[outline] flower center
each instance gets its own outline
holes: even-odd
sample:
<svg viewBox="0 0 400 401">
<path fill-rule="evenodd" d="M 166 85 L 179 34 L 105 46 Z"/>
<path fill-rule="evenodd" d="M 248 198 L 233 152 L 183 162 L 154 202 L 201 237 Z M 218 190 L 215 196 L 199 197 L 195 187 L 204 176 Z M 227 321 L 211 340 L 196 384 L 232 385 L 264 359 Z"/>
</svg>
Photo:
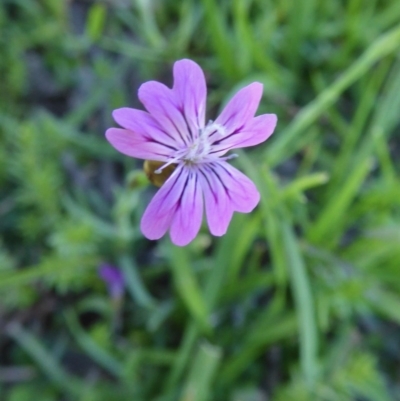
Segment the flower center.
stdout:
<svg viewBox="0 0 400 401">
<path fill-rule="evenodd" d="M 225 128 L 221 125 L 210 120 L 206 126 L 202 129 L 199 129 L 199 133 L 198 137 L 194 139 L 193 143 L 186 148 L 185 149 L 177 150 L 171 159 L 156 170 L 154 170 L 154 174 L 161 174 L 164 168 L 182 161 L 187 165 L 192 165 L 197 163 L 208 162 L 218 159 L 225 160 L 231 159 L 237 156 L 236 154 L 221 158 L 218 156 L 210 155 L 212 144 L 226 134 Z"/>
<path fill-rule="evenodd" d="M 203 161 L 209 155 L 211 148 L 213 142 L 219 137 L 223 136 L 225 133 L 225 128 L 221 125 L 210 120 L 208 124 L 204 128 L 199 130 L 199 135 L 189 147 L 185 151 L 181 159 L 188 163 L 197 163 Z"/>
</svg>

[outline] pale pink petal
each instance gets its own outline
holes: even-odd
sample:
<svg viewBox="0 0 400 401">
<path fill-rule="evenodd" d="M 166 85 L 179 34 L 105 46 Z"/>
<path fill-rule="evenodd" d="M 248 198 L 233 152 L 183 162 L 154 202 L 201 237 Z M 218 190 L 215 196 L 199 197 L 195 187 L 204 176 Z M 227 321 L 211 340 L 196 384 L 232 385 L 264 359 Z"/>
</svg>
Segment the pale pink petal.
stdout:
<svg viewBox="0 0 400 401">
<path fill-rule="evenodd" d="M 260 195 L 255 185 L 251 180 L 238 170 L 225 161 L 218 161 L 208 164 L 207 168 L 210 169 L 210 174 L 213 173 L 221 182 L 224 188 L 225 194 L 229 197 L 233 210 L 236 211 L 246 213 L 251 212 L 257 205 L 260 199 Z"/>
<path fill-rule="evenodd" d="M 174 91 L 161 83 L 154 81 L 150 81 L 141 85 L 138 92 L 138 97 L 147 110 L 152 116 L 166 132 L 173 137 L 177 144 L 181 147 L 190 143 L 190 139 L 192 135 L 190 128 L 185 120 L 184 116 Z"/>
<path fill-rule="evenodd" d="M 229 135 L 235 131 L 242 129 L 247 122 L 253 118 L 257 109 L 262 96 L 263 86 L 261 83 L 255 82 L 238 91 L 228 103 L 215 121 L 215 123 L 222 125 L 226 131 L 226 135 Z"/>
<path fill-rule="evenodd" d="M 179 206 L 189 173 L 187 169 L 182 166 L 178 166 L 173 173 L 155 195 L 146 209 L 141 220 L 141 232 L 149 239 L 155 240 L 162 237 L 170 227 L 176 211 Z"/>
<path fill-rule="evenodd" d="M 197 136 L 199 129 L 203 128 L 205 124 L 205 114 L 207 89 L 204 74 L 199 65 L 192 61 L 187 59 L 176 61 L 173 71 L 174 79 L 173 91 L 175 92 L 179 107 L 182 111 L 187 122 L 192 132 Z"/>
<path fill-rule="evenodd" d="M 184 246 L 191 242 L 195 238 L 199 231 L 201 226 L 203 213 L 203 197 L 199 180 L 197 171 L 193 168 L 190 171 L 187 177 L 182 194 L 173 218 L 170 231 L 170 236 L 173 243 L 179 246 Z"/>
<path fill-rule="evenodd" d="M 161 127 L 157 120 L 145 111 L 125 107 L 114 110 L 112 114 L 114 119 L 119 125 L 144 137 L 149 137 L 159 142 L 170 146 L 176 149 L 178 148 L 175 138 Z"/>
<path fill-rule="evenodd" d="M 221 139 L 214 142 L 212 153 L 216 155 L 221 156 L 229 150 L 235 148 L 239 148 L 253 146 L 257 145 L 267 140 L 273 133 L 277 123 L 277 116 L 274 114 L 265 114 L 253 118 L 240 130 L 234 132 Z"/>
<path fill-rule="evenodd" d="M 207 220 L 211 234 L 217 236 L 221 236 L 225 234 L 233 214 L 233 207 L 232 202 L 220 178 L 215 173 L 213 169 L 204 166 L 199 169 L 199 176 L 204 195 Z"/>
<path fill-rule="evenodd" d="M 135 158 L 159 161 L 168 161 L 170 156 L 174 151 L 174 149 L 167 146 L 167 145 L 157 142 L 150 138 L 145 137 L 135 132 L 125 129 L 115 128 L 111 128 L 106 131 L 106 137 L 107 139 L 115 149 L 124 154 Z"/>
</svg>

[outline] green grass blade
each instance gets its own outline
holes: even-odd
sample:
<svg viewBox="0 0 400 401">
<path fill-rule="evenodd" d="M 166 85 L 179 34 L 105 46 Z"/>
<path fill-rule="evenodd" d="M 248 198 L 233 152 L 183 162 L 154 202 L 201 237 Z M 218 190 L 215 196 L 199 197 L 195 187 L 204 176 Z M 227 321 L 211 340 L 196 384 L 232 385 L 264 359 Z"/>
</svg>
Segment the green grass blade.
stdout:
<svg viewBox="0 0 400 401">
<path fill-rule="evenodd" d="M 123 368 L 122 364 L 106 351 L 93 341 L 93 339 L 87 334 L 85 332 L 80 325 L 75 314 L 72 310 L 65 311 L 65 317 L 67 325 L 69 328 L 72 335 L 76 340 L 77 342 L 86 353 L 101 366 L 114 376 L 119 377 L 123 377 Z"/>
<path fill-rule="evenodd" d="M 312 225 L 307 236 L 310 242 L 330 244 L 338 240 L 339 233 L 341 233 L 343 228 L 342 224 L 346 217 L 346 213 L 352 201 L 359 191 L 361 186 L 365 179 L 371 168 L 371 158 L 367 158 L 355 168 L 352 170 L 347 180 L 339 191 L 331 199 L 324 208 L 314 225 Z"/>
<path fill-rule="evenodd" d="M 210 399 L 211 388 L 212 380 L 214 379 L 222 354 L 220 348 L 211 345 L 207 343 L 200 344 L 200 346 L 194 359 L 189 376 L 184 386 L 183 394 L 180 400 L 183 401 L 206 401 Z"/>
<path fill-rule="evenodd" d="M 297 312 L 300 341 L 300 360 L 303 374 L 308 384 L 313 385 L 317 377 L 318 371 L 317 361 L 318 347 L 318 334 L 310 282 L 298 245 L 294 232 L 287 222 L 282 222 L 283 226 L 283 240 L 284 240 L 292 289 Z"/>
<path fill-rule="evenodd" d="M 152 309 L 156 306 L 156 302 L 145 287 L 140 275 L 134 262 L 130 257 L 126 255 L 121 255 L 119 262 L 119 266 L 123 272 L 126 285 L 129 292 L 135 302 L 139 305 L 145 308 Z"/>
<path fill-rule="evenodd" d="M 282 132 L 278 135 L 276 140 L 267 149 L 268 160 L 270 165 L 274 166 L 294 153 L 304 144 L 307 138 L 307 134 L 299 135 L 316 121 L 328 107 L 332 105 L 345 90 L 366 73 L 378 61 L 392 53 L 398 49 L 400 45 L 400 27 L 396 27 L 387 33 L 376 39 L 366 51 L 330 86 L 320 94 L 316 98 L 300 111 L 291 124 Z"/>
<path fill-rule="evenodd" d="M 202 0 L 205 13 L 205 20 L 208 26 L 211 42 L 218 57 L 222 68 L 227 76 L 231 78 L 235 77 L 237 74 L 232 43 L 230 39 L 229 31 L 226 23 L 224 19 L 224 15 L 220 9 L 217 0 Z"/>
<path fill-rule="evenodd" d="M 79 381 L 66 372 L 60 364 L 54 357 L 50 351 L 46 349 L 39 340 L 31 333 L 25 329 L 18 323 L 11 323 L 6 328 L 6 333 L 18 343 L 32 358 L 43 371 L 57 386 L 75 397 L 82 393 L 83 387 Z"/>
<path fill-rule="evenodd" d="M 188 311 L 194 319 L 199 325 L 201 329 L 208 333 L 212 331 L 210 323 L 207 302 L 201 291 L 190 260 L 190 257 L 186 248 L 171 245 L 168 250 L 168 256 L 170 260 L 175 286 Z"/>
</svg>

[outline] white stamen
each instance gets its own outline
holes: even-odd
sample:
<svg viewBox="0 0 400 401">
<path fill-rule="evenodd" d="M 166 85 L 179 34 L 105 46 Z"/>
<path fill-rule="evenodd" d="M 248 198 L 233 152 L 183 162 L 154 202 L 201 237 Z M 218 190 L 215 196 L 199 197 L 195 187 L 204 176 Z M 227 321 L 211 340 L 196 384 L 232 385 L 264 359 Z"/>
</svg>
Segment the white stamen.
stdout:
<svg viewBox="0 0 400 401">
<path fill-rule="evenodd" d="M 203 129 L 202 134 L 208 138 L 209 137 L 213 134 L 215 133 L 219 136 L 222 136 L 226 134 L 226 131 L 224 126 L 220 124 L 216 123 L 211 120 L 210 120 L 205 128 Z"/>
<path fill-rule="evenodd" d="M 162 170 L 172 164 L 180 162 L 184 162 L 190 164 L 200 163 L 209 160 L 217 159 L 224 160 L 229 160 L 238 156 L 236 153 L 222 158 L 210 154 L 213 142 L 217 139 L 226 135 L 226 130 L 224 126 L 210 120 L 206 126 L 202 129 L 199 129 L 199 134 L 197 138 L 195 138 L 192 144 L 184 149 L 177 150 L 174 155 L 175 156 L 159 168 L 153 172 L 156 174 L 161 174 Z"/>
<path fill-rule="evenodd" d="M 156 174 L 161 174 L 163 169 L 174 163 L 178 162 L 181 158 L 181 156 L 179 155 L 169 161 L 153 172 Z"/>
<path fill-rule="evenodd" d="M 232 154 L 225 157 L 219 159 L 223 160 L 230 160 L 235 158 L 239 156 L 238 154 Z"/>
</svg>

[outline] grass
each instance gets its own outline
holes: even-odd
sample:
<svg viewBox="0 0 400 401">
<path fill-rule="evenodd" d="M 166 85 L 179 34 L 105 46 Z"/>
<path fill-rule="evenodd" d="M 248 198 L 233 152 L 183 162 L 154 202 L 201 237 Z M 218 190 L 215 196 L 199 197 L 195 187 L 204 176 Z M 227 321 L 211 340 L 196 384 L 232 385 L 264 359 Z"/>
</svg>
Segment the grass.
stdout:
<svg viewBox="0 0 400 401">
<path fill-rule="evenodd" d="M 0 140 L 0 399 L 10 401 L 53 400 L 107 401 L 131 399 L 138 401 L 287 401 L 385 401 L 400 399 L 399 375 L 400 295 L 400 180 L 399 176 L 400 80 L 400 4 L 396 1 L 297 1 L 229 0 L 175 1 L 102 1 L 4 0 L 0 6 Z M 153 192 L 138 162 L 115 152 L 104 139 L 104 129 L 114 125 L 110 111 L 121 106 L 139 107 L 136 90 L 143 81 L 154 79 L 170 84 L 172 62 L 185 56 L 196 60 L 207 74 L 209 119 L 214 117 L 236 89 L 256 79 L 265 85 L 259 113 L 272 112 L 278 114 L 278 127 L 270 141 L 256 148 L 240 152 L 234 163 L 255 182 L 261 193 L 261 203 L 252 214 L 235 215 L 225 237 L 213 238 L 205 227 L 189 247 L 177 248 L 166 238 L 154 243 L 144 239 L 139 228 L 140 218 Z M 96 270 L 104 261 L 121 268 L 127 284 L 122 301 L 111 300 Z"/>
</svg>

